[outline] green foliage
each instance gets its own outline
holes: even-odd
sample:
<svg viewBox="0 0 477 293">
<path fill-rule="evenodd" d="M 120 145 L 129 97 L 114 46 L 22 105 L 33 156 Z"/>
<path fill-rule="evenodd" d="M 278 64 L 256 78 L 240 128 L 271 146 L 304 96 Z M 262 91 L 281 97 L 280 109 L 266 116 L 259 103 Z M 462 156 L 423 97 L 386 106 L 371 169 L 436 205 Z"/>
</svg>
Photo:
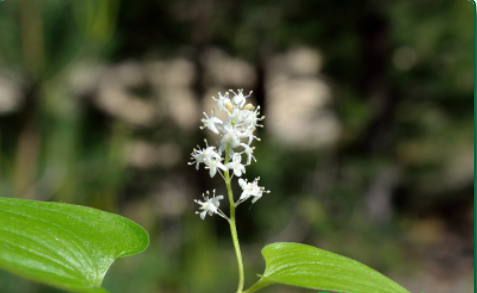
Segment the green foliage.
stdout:
<svg viewBox="0 0 477 293">
<path fill-rule="evenodd" d="M 366 293 L 410 293 L 393 281 L 374 270 L 354 260 L 323 250 L 307 245 L 295 243 L 274 243 L 267 246 L 261 251 L 266 261 L 266 269 L 261 279 L 268 283 L 276 283 L 303 287 L 318 290 L 343 292 Z"/>
<path fill-rule="evenodd" d="M 135 254 L 142 251 L 148 246 L 149 240 L 147 232 L 138 225 L 123 217 L 94 209 L 80 206 L 66 204 L 7 198 L 0 198 L 0 268 L 27 278 L 38 281 L 67 290 L 84 293 L 103 293 L 108 292 L 100 287 L 107 271 L 115 259 Z"/>
</svg>

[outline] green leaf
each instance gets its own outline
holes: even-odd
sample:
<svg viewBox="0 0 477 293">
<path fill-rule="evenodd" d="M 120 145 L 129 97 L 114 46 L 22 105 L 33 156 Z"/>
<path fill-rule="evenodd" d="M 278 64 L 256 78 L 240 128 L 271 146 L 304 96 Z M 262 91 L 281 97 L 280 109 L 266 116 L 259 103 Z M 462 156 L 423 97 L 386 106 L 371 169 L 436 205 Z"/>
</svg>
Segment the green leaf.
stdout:
<svg viewBox="0 0 477 293">
<path fill-rule="evenodd" d="M 323 291 L 331 291 L 357 293 L 410 293 L 399 285 L 376 271 L 354 260 L 327 251 L 303 244 L 293 243 L 274 243 L 267 246 L 261 251 L 266 261 L 266 268 L 259 285 L 258 288 L 271 283 L 277 283 L 302 287 Z"/>
<path fill-rule="evenodd" d="M 27 278 L 70 291 L 85 293 L 107 293 L 101 286 L 104 276 L 115 259 L 139 253 L 147 247 L 149 242 L 149 236 L 143 228 L 124 217 L 94 209 L 75 205 L 8 198 L 0 198 L 0 268 Z"/>
</svg>

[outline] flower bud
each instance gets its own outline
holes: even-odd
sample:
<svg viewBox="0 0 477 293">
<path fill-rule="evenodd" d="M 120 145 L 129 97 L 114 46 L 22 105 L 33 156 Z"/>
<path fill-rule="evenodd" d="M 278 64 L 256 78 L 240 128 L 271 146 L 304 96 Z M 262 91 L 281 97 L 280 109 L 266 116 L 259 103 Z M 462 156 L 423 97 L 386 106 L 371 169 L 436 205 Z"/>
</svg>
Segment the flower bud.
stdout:
<svg viewBox="0 0 477 293">
<path fill-rule="evenodd" d="M 232 112 L 233 108 L 234 110 L 234 105 L 232 103 L 228 102 L 225 104 L 225 108 L 230 112 Z"/>
<path fill-rule="evenodd" d="M 253 105 L 249 103 L 250 104 L 246 104 L 243 108 L 243 110 L 245 110 L 250 111 L 254 109 L 254 106 Z"/>
</svg>

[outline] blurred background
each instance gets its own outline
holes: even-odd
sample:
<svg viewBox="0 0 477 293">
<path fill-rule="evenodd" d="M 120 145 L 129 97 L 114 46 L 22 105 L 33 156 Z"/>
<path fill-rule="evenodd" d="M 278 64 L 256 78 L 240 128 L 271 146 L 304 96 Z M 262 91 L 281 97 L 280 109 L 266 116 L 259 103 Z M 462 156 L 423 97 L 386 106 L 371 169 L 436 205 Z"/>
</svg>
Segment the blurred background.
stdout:
<svg viewBox="0 0 477 293">
<path fill-rule="evenodd" d="M 187 165 L 192 148 L 211 133 L 199 130 L 201 114 L 214 106 L 211 96 L 229 89 L 254 90 L 253 101 L 262 106 L 265 128 L 257 133 L 263 141 L 255 143 L 258 162 L 247 169 L 246 179 L 261 176 L 261 184 L 272 191 L 251 207 L 244 205 L 238 210 L 238 228 L 246 269 L 246 288 L 255 282 L 265 266 L 259 250 L 266 244 L 277 241 L 302 242 L 356 259 L 391 277 L 412 292 L 473 292 L 473 158 L 473 3 L 469 1 L 425 0 L 374 1 L 250 0 L 165 0 L 143 1 L 94 0 L 69 1 L 51 0 L 8 0 L 0 3 L 0 196 L 80 204 L 124 215 L 148 229 L 152 243 L 144 253 L 115 262 L 103 285 L 112 292 L 165 293 L 235 292 L 237 279 L 236 263 L 227 223 L 217 216 L 203 221 L 194 213 L 198 206 L 194 202 L 204 191 L 216 188 L 223 194 L 226 188 L 219 176 L 211 180 L 207 172 Z M 63 292 L 0 271 L 1 293 Z M 294 293 L 311 291 L 277 285 L 266 288 L 263 292 Z"/>
</svg>

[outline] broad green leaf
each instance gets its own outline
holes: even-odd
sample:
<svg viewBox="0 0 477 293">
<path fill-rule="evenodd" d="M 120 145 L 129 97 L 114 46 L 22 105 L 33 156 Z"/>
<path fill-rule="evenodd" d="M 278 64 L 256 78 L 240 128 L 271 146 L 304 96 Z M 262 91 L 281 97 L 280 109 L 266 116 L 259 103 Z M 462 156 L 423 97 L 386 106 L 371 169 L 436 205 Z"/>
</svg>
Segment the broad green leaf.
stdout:
<svg viewBox="0 0 477 293">
<path fill-rule="evenodd" d="M 101 286 L 104 276 L 115 259 L 135 254 L 144 250 L 148 245 L 149 241 L 147 232 L 143 228 L 131 221 L 121 216 L 86 207 L 66 204 L 7 198 L 0 198 L 0 268 L 27 278 L 70 291 L 85 293 L 107 293 Z"/>
<path fill-rule="evenodd" d="M 263 285 L 273 283 L 277 283 L 302 287 L 323 291 L 331 291 L 357 293 L 410 293 L 399 285 L 376 271 L 354 260 L 327 251 L 303 244 L 293 243 L 274 243 L 267 246 L 261 251 L 266 261 L 266 268 L 261 281 Z"/>
</svg>

